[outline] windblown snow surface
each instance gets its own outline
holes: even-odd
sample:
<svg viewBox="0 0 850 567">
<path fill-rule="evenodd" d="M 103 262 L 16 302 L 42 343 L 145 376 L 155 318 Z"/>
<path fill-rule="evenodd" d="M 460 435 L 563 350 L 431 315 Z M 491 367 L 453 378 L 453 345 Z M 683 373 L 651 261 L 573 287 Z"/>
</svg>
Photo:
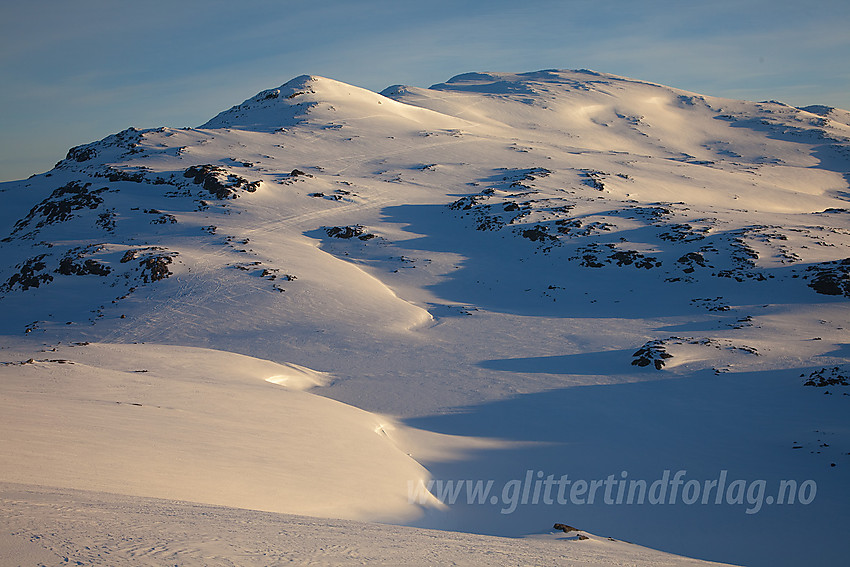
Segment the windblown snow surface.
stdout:
<svg viewBox="0 0 850 567">
<path fill-rule="evenodd" d="M 836 108 L 721 99 L 596 72 L 551 70 L 520 74 L 469 73 L 426 89 L 394 85 L 379 94 L 322 77 L 302 76 L 250 98 L 197 128 L 129 130 L 75 148 L 51 172 L 0 185 L 0 302 L 3 310 L 0 351 L 0 554 L 3 564 L 383 564 L 686 565 L 704 560 L 749 565 L 840 565 L 850 551 L 844 532 L 850 510 L 850 358 L 848 325 L 850 282 L 850 113 Z"/>
</svg>

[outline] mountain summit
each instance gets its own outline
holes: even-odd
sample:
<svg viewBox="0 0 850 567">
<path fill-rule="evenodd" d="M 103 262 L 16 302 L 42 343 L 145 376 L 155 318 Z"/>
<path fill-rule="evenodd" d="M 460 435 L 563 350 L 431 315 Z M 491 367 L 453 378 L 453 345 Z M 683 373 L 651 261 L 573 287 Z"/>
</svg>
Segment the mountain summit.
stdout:
<svg viewBox="0 0 850 567">
<path fill-rule="evenodd" d="M 840 109 L 723 99 L 594 71 L 547 70 L 528 73 L 467 73 L 431 87 L 391 86 L 379 94 L 330 79 L 305 75 L 253 96 L 195 128 L 130 129 L 72 149 L 50 172 L 0 186 L 0 301 L 7 356 L 0 370 L 2 480 L 353 520 L 374 520 L 509 536 L 541 532 L 556 520 L 679 554 L 754 565 L 804 564 L 813 552 L 833 564 L 847 556 L 841 533 L 850 491 L 840 472 L 850 466 L 847 427 L 850 264 L 850 114 Z M 432 483 L 419 502 L 410 499 L 408 483 L 450 479 L 493 481 L 493 496 L 469 503 Z M 662 505 L 626 504 L 630 490 L 682 470 L 675 500 Z M 541 483 L 564 476 L 600 490 L 577 504 L 554 506 Z M 794 480 L 796 503 L 779 505 L 778 484 Z M 510 508 L 511 487 L 524 483 L 532 495 Z M 603 495 L 605 479 L 623 495 Z"/>
<path fill-rule="evenodd" d="M 346 120 L 360 120 L 365 119 L 408 122 L 420 124 L 460 123 L 423 109 L 397 103 L 371 91 L 323 77 L 303 75 L 289 81 L 278 88 L 263 91 L 226 111 L 221 113 L 200 127 L 205 129 L 230 128 L 258 131 L 275 131 L 306 121 L 325 127 L 339 127 Z"/>
</svg>

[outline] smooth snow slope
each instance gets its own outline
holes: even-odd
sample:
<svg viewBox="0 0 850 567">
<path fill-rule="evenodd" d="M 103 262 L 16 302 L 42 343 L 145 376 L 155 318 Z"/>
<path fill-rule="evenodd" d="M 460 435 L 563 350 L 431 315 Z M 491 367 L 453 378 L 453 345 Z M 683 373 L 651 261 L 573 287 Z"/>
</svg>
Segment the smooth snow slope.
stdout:
<svg viewBox="0 0 850 567">
<path fill-rule="evenodd" d="M 408 479 L 426 479 L 428 473 L 389 438 L 395 428 L 391 420 L 300 390 L 328 378 L 307 369 L 204 349 L 141 345 L 85 345 L 22 356 L 21 363 L 0 367 L 4 388 L 2 404 L 1 477 L 9 481 L 187 500 L 252 509 L 340 518 L 408 521 L 422 515 L 418 506 L 409 504 L 405 486 Z M 424 506 L 440 506 L 435 500 Z"/>
<path fill-rule="evenodd" d="M 380 95 L 328 79 L 304 76 L 250 98 L 196 129 L 128 130 L 75 149 L 49 173 L 0 186 L 3 261 L 0 285 L 4 334 L 26 340 L 19 352 L 83 341 L 124 345 L 139 342 L 209 349 L 320 370 L 334 376 L 297 398 L 284 394 L 294 410 L 328 397 L 360 409 L 364 425 L 382 415 L 400 421 L 394 440 L 402 450 L 377 460 L 386 480 L 367 481 L 369 466 L 357 460 L 346 491 L 353 504 L 335 507 L 316 484 L 314 510 L 284 494 L 277 511 L 412 522 L 432 527 L 512 536 L 539 532 L 557 521 L 684 555 L 756 565 L 836 562 L 849 551 L 839 531 L 850 504 L 847 415 L 850 224 L 846 207 L 850 164 L 846 110 L 720 99 L 591 71 L 464 74 L 429 89 L 395 86 Z M 815 481 L 817 496 L 807 505 L 789 505 L 713 504 L 523 504 L 503 515 L 504 502 L 466 505 L 463 498 L 414 520 L 418 508 L 400 500 L 408 488 L 401 477 L 493 481 L 497 491 L 511 482 L 567 474 L 573 479 L 658 479 L 665 470 L 705 483 L 722 472 L 773 495 L 780 480 Z M 61 387 L 31 391 L 33 366 L 6 365 L 10 408 L 27 399 L 38 407 Z M 188 499 L 183 484 L 154 475 L 132 494 Z M 372 431 L 345 447 L 385 451 L 392 447 Z M 354 513 L 359 488 L 385 492 L 370 507 Z M 317 462 L 334 459 L 333 443 L 302 453 Z M 156 388 L 165 392 L 180 369 L 162 366 Z M 225 396 L 244 383 L 222 376 L 225 385 L 205 397 Z M 303 429 L 293 428 L 285 443 L 306 451 Z M 68 425 L 80 440 L 93 437 L 83 420 Z M 43 429 L 30 422 L 15 431 L 21 441 Z M 126 378 L 126 367 L 83 372 Z M 20 455 L 17 467 L 37 468 L 35 457 Z M 258 397 L 274 386 L 258 379 Z M 162 492 L 142 491 L 161 481 Z"/>
</svg>

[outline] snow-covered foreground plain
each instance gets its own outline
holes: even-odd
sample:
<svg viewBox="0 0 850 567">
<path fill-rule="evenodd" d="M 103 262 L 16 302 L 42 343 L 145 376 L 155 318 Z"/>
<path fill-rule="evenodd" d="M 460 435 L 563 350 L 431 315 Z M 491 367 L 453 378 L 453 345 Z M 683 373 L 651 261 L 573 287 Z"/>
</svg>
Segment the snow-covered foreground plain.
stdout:
<svg viewBox="0 0 850 567">
<path fill-rule="evenodd" d="M 283 532 L 299 563 L 338 544 L 385 563 L 549 564 L 562 553 L 588 565 L 643 561 L 650 551 L 606 540 L 607 536 L 681 555 L 748 565 L 839 564 L 850 550 L 842 531 L 850 510 L 850 461 L 848 336 L 850 113 L 836 109 L 724 100 L 588 71 L 545 71 L 521 74 L 466 74 L 429 89 L 396 86 L 378 94 L 320 77 L 300 77 L 222 113 L 198 129 L 129 130 L 74 149 L 51 172 L 0 186 L 2 343 L 0 351 L 0 477 L 22 533 L 55 533 L 48 547 L 84 552 L 86 537 L 111 558 L 79 560 L 112 565 L 139 548 L 68 525 L 62 502 L 78 501 L 145 535 L 143 546 L 201 563 L 205 553 L 239 565 L 258 558 L 257 529 Z M 173 532 L 157 537 L 152 526 L 161 521 L 132 510 L 176 506 L 144 497 L 196 502 L 178 507 L 196 525 L 201 504 L 223 506 L 202 530 L 205 541 L 243 541 L 249 555 Z M 557 521 L 606 537 L 560 541 L 491 538 L 545 533 Z M 257 511 L 454 530 L 454 535 L 399 527 L 264 515 Z M 325 540 L 340 526 L 353 536 L 344 542 Z M 358 562 L 341 548 L 329 563 Z M 510 550 L 515 556 L 490 557 L 483 550 Z"/>
<path fill-rule="evenodd" d="M 330 520 L 182 502 L 1 483 L 0 496 L 4 512 L 0 520 L 0 543 L 9 553 L 0 558 L 0 566 L 89 564 L 114 566 L 161 565 L 203 566 L 208 565 L 268 566 L 288 564 L 326 566 L 349 565 L 454 565 L 597 566 L 616 565 L 677 567 L 719 565 L 671 555 L 584 532 L 548 532 L 517 539 L 340 520 Z"/>
</svg>

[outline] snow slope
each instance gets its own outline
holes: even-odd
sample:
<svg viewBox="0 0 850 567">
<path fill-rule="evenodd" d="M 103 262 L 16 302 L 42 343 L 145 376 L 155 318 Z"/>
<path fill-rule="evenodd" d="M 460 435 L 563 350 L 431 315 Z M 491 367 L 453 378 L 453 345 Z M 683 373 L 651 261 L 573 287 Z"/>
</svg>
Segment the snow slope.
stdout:
<svg viewBox="0 0 850 567">
<path fill-rule="evenodd" d="M 384 521 L 502 536 L 538 533 L 557 521 L 670 552 L 718 561 L 763 565 L 835 562 L 849 551 L 839 531 L 848 509 L 847 342 L 850 254 L 848 113 L 838 109 L 719 99 L 590 70 L 526 73 L 469 73 L 427 89 L 395 85 L 378 94 L 320 77 L 304 76 L 250 98 L 195 129 L 128 130 L 74 149 L 49 173 L 0 186 L 2 332 L 5 336 L 3 383 L 5 450 L 14 451 L 1 480 L 174 499 L 289 513 Z M 531 478 L 646 480 L 680 472 L 703 487 L 722 473 L 764 493 L 703 503 L 632 504 L 596 502 L 564 505 L 524 502 L 508 513 L 501 488 Z M 407 481 L 493 480 L 495 501 L 419 505 L 407 501 Z M 118 458 L 97 452 L 126 435 L 140 448 L 155 448 L 121 422 L 123 413 L 175 399 L 170 423 L 139 412 L 140 425 L 169 450 L 158 457 L 126 450 Z M 116 462 L 139 474 L 132 483 L 127 475 L 46 467 L 44 460 L 70 458 L 71 447 L 87 447 L 90 463 Z M 808 504 L 769 505 L 783 480 L 815 483 L 818 493 Z M 195 438 L 210 447 L 219 435 L 229 443 L 224 453 L 197 451 L 202 462 L 159 474 Z M 217 462 L 225 468 L 205 484 L 192 485 L 192 466 L 212 470 Z M 298 491 L 286 492 L 275 480 L 283 469 Z M 89 418 L 94 399 L 118 403 Z M 33 418 L 46 412 L 64 425 L 59 430 Z M 144 401 L 111 395 L 119 385 Z M 20 364 L 30 358 L 77 362 Z M 216 489 L 233 476 L 240 481 L 230 490 Z M 266 455 L 274 442 L 288 451 Z"/>
<path fill-rule="evenodd" d="M 427 478 L 427 472 L 392 442 L 393 421 L 301 390 L 328 378 L 304 368 L 203 349 L 141 345 L 83 345 L 34 354 L 19 365 L 6 365 L 1 369 L 4 385 L 2 450 L 5 457 L 0 474 L 9 481 L 82 488 L 117 493 L 187 500 L 259 510 L 342 518 L 405 521 L 420 515 L 407 500 L 406 480 Z"/>
</svg>

